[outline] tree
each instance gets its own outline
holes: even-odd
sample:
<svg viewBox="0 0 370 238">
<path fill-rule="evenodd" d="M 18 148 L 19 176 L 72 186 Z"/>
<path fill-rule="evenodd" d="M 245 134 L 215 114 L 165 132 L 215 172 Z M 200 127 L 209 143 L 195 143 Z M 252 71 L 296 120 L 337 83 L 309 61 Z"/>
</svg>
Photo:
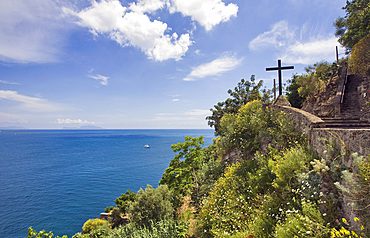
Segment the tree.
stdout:
<svg viewBox="0 0 370 238">
<path fill-rule="evenodd" d="M 223 102 L 218 102 L 215 106 L 214 104 L 214 109 L 210 109 L 213 115 L 205 117 L 208 121 L 208 125 L 215 128 L 215 134 L 219 136 L 219 126 L 221 118 L 226 114 L 236 114 L 241 106 L 246 104 L 248 102 L 255 100 L 260 100 L 263 102 L 267 102 L 270 98 L 270 90 L 262 89 L 262 95 L 260 91 L 264 81 L 260 80 L 257 84 L 255 81 L 255 75 L 251 75 L 250 81 L 245 81 L 247 80 L 242 79 L 234 89 L 234 91 L 230 89 L 228 90 L 228 94 L 232 97 L 227 99 Z"/>
<path fill-rule="evenodd" d="M 160 182 L 160 184 L 168 186 L 174 196 L 175 201 L 174 202 L 176 206 L 180 204 L 182 196 L 183 197 L 191 194 L 193 188 L 197 183 L 196 172 L 199 168 L 202 162 L 203 158 L 203 152 L 202 147 L 204 144 L 204 136 L 196 137 L 191 137 L 185 136 L 185 142 L 171 145 L 173 152 L 178 153 L 171 161 L 169 167 L 165 171 Z"/>
<path fill-rule="evenodd" d="M 296 107 L 308 98 L 313 97 L 323 89 L 325 88 L 328 83 L 334 76 L 338 72 L 338 67 L 336 63 L 330 64 L 324 61 L 325 62 L 320 62 L 316 63 L 312 66 L 309 66 L 305 68 L 306 73 L 299 75 L 294 75 L 292 80 L 290 81 L 291 85 L 287 87 L 288 91 L 288 100 Z M 294 101 L 295 99 L 299 102 L 297 106 Z M 295 95 L 297 91 L 299 95 Z"/>
<path fill-rule="evenodd" d="M 171 195 L 167 186 L 165 185 L 161 185 L 155 189 L 148 184 L 145 190 L 141 189 L 137 193 L 135 201 L 130 202 L 127 212 L 131 221 L 135 223 L 136 225 L 149 227 L 151 224 L 151 222 L 158 222 L 162 220 L 167 220 L 173 218 L 173 212 L 174 210 L 170 201 Z"/>
<path fill-rule="evenodd" d="M 292 107 L 301 108 L 303 105 L 304 100 L 305 102 L 305 98 L 299 95 L 299 94 L 298 90 L 300 86 L 297 82 L 298 75 L 293 75 L 293 77 L 292 79 L 288 81 L 289 85 L 286 89 L 287 89 L 287 100 L 291 103 Z"/>
<path fill-rule="evenodd" d="M 121 213 L 125 214 L 127 211 L 128 205 L 129 203 L 134 201 L 136 196 L 137 195 L 129 190 L 127 190 L 125 194 L 121 194 L 121 197 L 118 198 L 114 201 L 119 209 Z"/>
<path fill-rule="evenodd" d="M 338 41 L 350 52 L 353 48 L 354 45 L 358 42 L 370 32 L 370 0 L 347 0 L 347 4 L 343 8 L 346 12 L 345 17 L 341 17 L 337 19 L 334 23 L 335 27 L 336 27 L 336 31 L 335 35 L 340 37 Z"/>
</svg>

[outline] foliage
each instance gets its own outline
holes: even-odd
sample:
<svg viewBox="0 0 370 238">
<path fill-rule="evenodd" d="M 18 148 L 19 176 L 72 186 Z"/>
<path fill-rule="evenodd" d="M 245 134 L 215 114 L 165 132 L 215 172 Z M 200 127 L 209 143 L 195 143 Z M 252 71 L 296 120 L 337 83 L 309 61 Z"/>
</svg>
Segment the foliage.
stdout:
<svg viewBox="0 0 370 238">
<path fill-rule="evenodd" d="M 29 227 L 28 230 L 28 234 L 26 238 L 54 238 L 54 235 L 51 231 L 49 232 L 47 232 L 44 230 L 38 232 L 31 227 Z M 61 237 L 57 236 L 55 238 L 67 238 L 66 234 Z"/>
<path fill-rule="evenodd" d="M 221 153 L 220 151 L 219 138 L 214 140 L 214 144 L 204 149 L 204 158 L 202 163 L 199 169 L 196 173 L 196 176 L 198 181 L 198 185 L 197 190 L 193 192 L 192 196 L 193 202 L 194 200 L 196 206 L 199 206 L 202 199 L 207 196 L 209 192 L 213 187 L 215 183 L 223 174 L 226 167 L 226 163 L 220 155 Z"/>
<path fill-rule="evenodd" d="M 345 199 L 348 206 L 352 208 L 363 221 L 367 223 L 370 222 L 370 213 L 368 209 L 370 200 L 369 198 L 370 194 L 370 189 L 369 187 L 370 183 L 368 179 L 370 178 L 369 162 L 362 157 L 357 155 L 357 152 L 351 155 L 353 159 L 354 169 L 347 168 L 341 172 L 342 178 L 340 182 L 335 182 L 335 185 Z M 362 232 L 367 232 L 366 230 Z"/>
<path fill-rule="evenodd" d="M 308 232 L 308 234 L 320 225 L 322 237 L 328 237 L 323 234 L 329 234 L 330 230 L 326 228 L 324 220 L 318 218 L 322 216 L 316 206 L 320 204 L 320 197 L 318 193 L 321 180 L 317 180 L 318 171 L 322 171 L 323 166 L 317 164 L 316 156 L 307 149 L 292 145 L 283 153 L 269 146 L 269 153 L 262 154 L 258 152 L 252 158 L 243 160 L 228 167 L 223 176 L 219 178 L 215 185 L 211 190 L 208 197 L 203 201 L 198 220 L 198 233 L 203 237 L 227 237 L 239 233 L 251 235 L 258 237 L 271 237 L 277 229 L 281 237 L 294 237 L 292 236 L 283 236 L 288 232 L 285 228 L 291 226 L 292 221 L 297 218 L 302 219 L 295 225 L 302 226 L 297 232 Z M 307 219 L 308 225 L 302 220 Z"/>
<path fill-rule="evenodd" d="M 133 223 L 130 223 L 126 225 L 112 231 L 111 233 L 111 237 L 118 238 L 167 238 L 171 237 L 176 238 L 185 237 L 180 235 L 181 226 L 177 225 L 173 220 L 162 220 L 155 222 L 151 220 L 149 223 L 149 226 L 139 226 Z"/>
<path fill-rule="evenodd" d="M 240 231 L 244 231 L 247 227 L 246 221 L 250 207 L 243 196 L 238 189 L 238 178 L 235 174 L 236 169 L 240 168 L 240 164 L 238 163 L 227 168 L 225 175 L 218 180 L 207 198 L 204 202 L 199 217 L 200 224 L 198 225 L 201 233 L 205 236 L 211 236 L 221 237 L 224 235 L 232 235 Z"/>
<path fill-rule="evenodd" d="M 122 214 L 125 214 L 127 212 L 128 204 L 131 202 L 135 201 L 136 196 L 137 195 L 129 190 L 127 190 L 125 194 L 121 194 L 121 197 L 119 197 L 114 201 Z"/>
<path fill-rule="evenodd" d="M 302 108 L 303 104 L 304 100 L 305 102 L 305 97 L 301 96 L 298 91 L 298 90 L 300 86 L 297 82 L 298 75 L 293 75 L 293 78 L 290 80 L 288 80 L 289 85 L 288 85 L 286 89 L 287 93 L 286 97 L 292 106 L 292 107 L 301 108 Z"/>
<path fill-rule="evenodd" d="M 127 212 L 131 221 L 136 225 L 149 226 L 151 221 L 156 222 L 161 220 L 172 219 L 173 217 L 174 210 L 170 200 L 171 200 L 171 195 L 169 190 L 166 185 L 161 185 L 155 189 L 148 184 L 145 190 L 141 189 L 137 193 L 135 201 L 129 203 L 129 206 Z"/>
<path fill-rule="evenodd" d="M 351 53 L 350 61 L 351 71 L 354 74 L 360 75 L 364 77 L 369 76 L 370 76 L 370 33 L 369 33 L 356 44 L 355 44 Z"/>
<path fill-rule="evenodd" d="M 263 82 L 261 79 L 257 84 L 255 81 L 255 76 L 251 75 L 250 81 L 245 81 L 247 80 L 242 79 L 234 89 L 234 91 L 230 89 L 228 90 L 228 94 L 232 97 L 227 99 L 223 102 L 218 102 L 215 106 L 214 104 L 214 109 L 210 109 L 213 115 L 206 117 L 209 126 L 214 127 L 216 135 L 219 135 L 220 123 L 222 117 L 226 114 L 236 114 L 241 106 L 246 104 L 248 102 L 255 100 L 260 100 L 263 102 L 268 102 L 271 97 L 271 93 L 270 90 L 265 90 L 264 88 L 261 92 L 261 89 Z"/>
<path fill-rule="evenodd" d="M 169 167 L 165 171 L 159 183 L 163 185 L 167 185 L 174 197 L 174 203 L 176 207 L 180 206 L 181 200 L 184 196 L 190 195 L 193 190 L 194 186 L 197 186 L 197 179 L 196 172 L 202 164 L 203 160 L 203 152 L 202 147 L 204 144 L 204 136 L 196 137 L 185 137 L 185 142 L 171 145 L 173 152 L 178 153 L 171 161 Z"/>
<path fill-rule="evenodd" d="M 227 151 L 233 148 L 240 148 L 245 156 L 251 156 L 258 150 L 266 149 L 268 145 L 282 149 L 286 148 L 291 144 L 299 143 L 303 141 L 302 136 L 295 131 L 293 127 L 286 118 L 284 113 L 267 107 L 263 107 L 262 101 L 252 101 L 241 107 L 237 115 L 231 114 L 226 114 L 222 119 L 220 125 L 220 132 L 221 137 L 220 141 L 221 147 Z"/>
<path fill-rule="evenodd" d="M 326 227 L 325 223 L 317 206 L 311 203 L 304 203 L 302 206 L 302 211 L 294 211 L 287 214 L 287 218 L 284 222 L 279 222 L 276 228 L 276 233 L 275 237 L 279 238 L 294 237 L 315 237 L 319 238 L 324 237 L 329 237 L 330 229 Z"/>
<path fill-rule="evenodd" d="M 345 17 L 341 17 L 337 19 L 334 23 L 335 27 L 336 27 L 336 31 L 335 35 L 340 37 L 338 41 L 349 51 L 351 51 L 355 44 L 358 42 L 370 32 L 370 4 L 369 0 L 348 0 L 346 6 L 342 8 L 346 11 Z"/>
<path fill-rule="evenodd" d="M 294 75 L 292 80 L 289 80 L 290 84 L 287 88 L 288 92 L 288 99 L 293 106 L 297 107 L 301 106 L 304 101 L 308 98 L 313 97 L 324 88 L 333 76 L 336 75 L 338 70 L 340 66 L 335 63 L 331 64 L 327 62 L 319 62 L 311 66 L 305 68 L 306 73 L 301 75 Z"/>
<path fill-rule="evenodd" d="M 364 231 L 365 228 L 364 227 L 360 222 L 360 220 L 358 217 L 354 217 L 353 221 L 356 223 L 360 223 L 359 224 L 355 224 L 360 227 L 359 228 L 358 234 L 353 230 L 351 230 L 349 222 L 344 218 L 342 218 L 342 222 L 341 220 L 342 225 L 340 229 L 336 230 L 338 229 L 333 228 L 331 231 L 331 236 L 332 238 L 339 237 L 350 237 L 348 238 L 354 237 L 358 237 L 362 238 L 365 235 L 363 231 Z M 359 233 L 361 235 L 358 235 Z M 339 221 L 338 222 L 339 224 Z"/>
<path fill-rule="evenodd" d="M 102 227 L 107 226 L 108 222 L 100 219 L 89 219 L 89 220 L 85 222 L 82 228 L 82 233 L 85 234 L 91 233 L 91 232 L 96 230 Z"/>
</svg>

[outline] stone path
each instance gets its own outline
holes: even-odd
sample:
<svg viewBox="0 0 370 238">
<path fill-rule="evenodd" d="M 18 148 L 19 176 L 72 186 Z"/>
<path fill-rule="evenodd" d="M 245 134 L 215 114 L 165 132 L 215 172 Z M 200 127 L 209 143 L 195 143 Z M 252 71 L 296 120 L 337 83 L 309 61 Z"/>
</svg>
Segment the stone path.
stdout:
<svg viewBox="0 0 370 238">
<path fill-rule="evenodd" d="M 343 103 L 342 102 L 341 107 L 340 114 L 333 118 L 322 118 L 325 122 L 325 127 L 328 128 L 370 128 L 370 124 L 368 121 L 360 120 L 360 107 L 358 99 L 358 93 L 357 89 L 359 85 L 359 80 L 356 80 L 355 75 L 349 75 L 345 91 Z"/>
</svg>

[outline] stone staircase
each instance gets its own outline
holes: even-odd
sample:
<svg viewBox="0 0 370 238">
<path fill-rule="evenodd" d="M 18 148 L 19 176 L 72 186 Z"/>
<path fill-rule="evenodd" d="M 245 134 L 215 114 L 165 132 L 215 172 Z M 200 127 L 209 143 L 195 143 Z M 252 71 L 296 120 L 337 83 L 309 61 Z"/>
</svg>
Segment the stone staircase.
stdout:
<svg viewBox="0 0 370 238">
<path fill-rule="evenodd" d="M 324 127 L 329 128 L 349 128 L 354 129 L 359 128 L 370 128 L 370 124 L 368 121 L 360 120 L 360 109 L 357 89 L 359 85 L 360 81 L 356 79 L 354 75 L 349 75 L 348 78 L 345 90 L 343 102 L 340 109 L 340 115 L 336 115 L 335 118 L 322 118 L 325 123 Z"/>
</svg>

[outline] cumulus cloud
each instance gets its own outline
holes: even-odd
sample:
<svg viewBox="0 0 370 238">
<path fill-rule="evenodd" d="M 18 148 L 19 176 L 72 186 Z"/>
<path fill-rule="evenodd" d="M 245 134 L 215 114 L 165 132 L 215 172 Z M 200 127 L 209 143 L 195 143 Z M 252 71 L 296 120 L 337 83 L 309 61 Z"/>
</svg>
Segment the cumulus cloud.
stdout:
<svg viewBox="0 0 370 238">
<path fill-rule="evenodd" d="M 103 76 L 99 74 L 98 74 L 94 76 L 92 75 L 87 76 L 93 79 L 97 79 L 96 80 L 100 81 L 100 84 L 105 86 L 108 85 L 108 81 L 109 77 Z"/>
<path fill-rule="evenodd" d="M 238 7 L 236 4 L 230 3 L 227 5 L 220 0 L 171 0 L 170 12 L 180 12 L 186 16 L 190 16 L 194 20 L 204 27 L 207 31 L 211 30 L 215 26 L 219 24 L 219 23 L 229 21 L 231 17 L 237 17 Z"/>
<path fill-rule="evenodd" d="M 75 124 L 92 125 L 96 123 L 94 122 L 90 122 L 86 120 L 78 119 L 68 119 L 58 118 L 56 121 L 57 124 Z"/>
<path fill-rule="evenodd" d="M 65 38 L 65 33 L 70 27 L 66 22 L 63 12 L 61 10 L 60 5 L 63 1 L 36 0 L 38 1 L 18 0 L 16 1 L 0 1 L 0 61 L 15 63 L 38 63 L 53 62 L 57 61 Z"/>
<path fill-rule="evenodd" d="M 289 63 L 312 64 L 322 60 L 334 60 L 335 54 L 335 46 L 339 45 L 336 38 L 330 35 L 325 34 L 310 32 L 308 37 L 304 36 L 309 29 L 304 25 L 298 35 L 297 33 L 298 27 L 289 25 L 287 21 L 280 21 L 273 26 L 271 30 L 263 33 L 258 36 L 250 42 L 249 47 L 252 50 L 257 51 L 267 49 L 273 49 L 277 50 L 279 55 L 285 63 Z"/>
<path fill-rule="evenodd" d="M 98 2 L 94 0 L 91 6 L 76 12 L 68 8 L 64 8 L 64 12 L 77 17 L 77 22 L 80 26 L 89 28 L 91 33 L 96 36 L 101 35 L 105 35 L 118 43 L 123 47 L 128 46 L 136 47 L 146 54 L 149 59 L 153 59 L 157 61 L 162 61 L 170 59 L 180 60 L 185 54 L 193 43 L 191 39 L 191 29 L 186 33 L 180 35 L 175 32 L 171 33 L 172 29 L 166 23 L 159 20 L 151 20 L 149 14 L 161 9 L 167 8 L 171 13 L 180 12 L 185 16 L 189 16 L 195 21 L 204 26 L 207 31 L 210 30 L 219 23 L 229 21 L 231 17 L 236 16 L 238 11 L 238 6 L 232 3 L 227 5 L 220 0 L 189 0 L 185 1 L 175 0 L 140 0 L 131 3 L 127 6 L 123 6 L 119 0 L 102 0 Z"/>
<path fill-rule="evenodd" d="M 53 112 L 64 109 L 59 105 L 49 102 L 45 99 L 23 95 L 19 94 L 17 91 L 5 90 L 0 90 L 0 99 L 4 99 L 19 103 L 19 108 L 26 111 L 37 112 Z"/>
<path fill-rule="evenodd" d="M 130 4 L 130 9 L 135 12 L 141 12 L 146 13 L 144 12 L 150 13 L 155 11 L 159 9 L 161 9 L 165 7 L 167 1 L 163 0 L 138 0 L 136 3 L 134 2 Z"/>
<path fill-rule="evenodd" d="M 195 80 L 211 76 L 216 76 L 223 73 L 234 69 L 241 63 L 242 59 L 239 59 L 234 56 L 223 56 L 216 59 L 211 62 L 200 65 L 194 68 L 190 74 L 186 76 L 183 80 L 186 81 L 195 81 Z"/>
<path fill-rule="evenodd" d="M 144 12 L 153 11 L 165 5 L 162 1 L 149 0 L 141 1 L 131 4 L 130 8 L 123 7 L 118 0 L 103 0 L 99 2 L 93 1 L 92 6 L 85 9 L 79 12 L 72 12 L 69 8 L 64 11 L 73 14 L 79 18 L 79 25 L 90 28 L 90 30 L 94 35 L 107 34 L 110 38 L 118 43 L 122 46 L 133 46 L 138 48 L 146 54 L 148 58 L 160 61 L 171 59 L 180 60 L 183 55 L 188 51 L 189 46 L 193 43 L 190 39 L 189 33 L 185 33 L 180 36 L 176 33 L 170 34 L 166 32 L 171 30 L 166 23 L 156 20 L 150 20 L 149 16 Z M 144 3 L 150 3 L 147 5 Z"/>
</svg>

